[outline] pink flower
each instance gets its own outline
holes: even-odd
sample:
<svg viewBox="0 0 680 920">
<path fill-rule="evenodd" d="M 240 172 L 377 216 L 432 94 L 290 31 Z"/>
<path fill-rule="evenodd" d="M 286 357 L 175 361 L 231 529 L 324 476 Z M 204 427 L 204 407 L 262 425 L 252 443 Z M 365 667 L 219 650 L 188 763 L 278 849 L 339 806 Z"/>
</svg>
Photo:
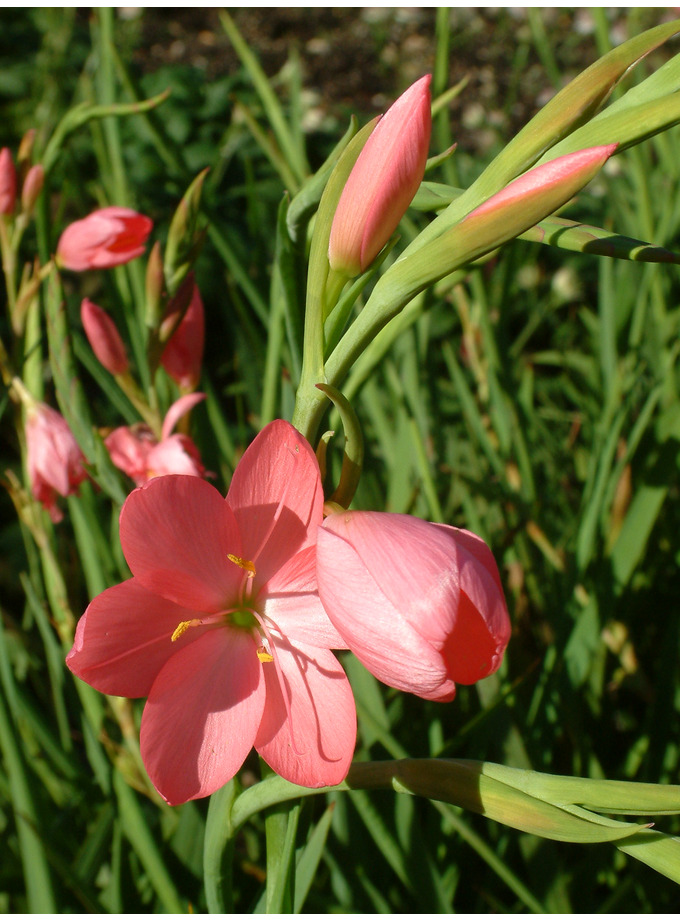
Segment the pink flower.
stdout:
<svg viewBox="0 0 680 920">
<path fill-rule="evenodd" d="M 430 75 L 425 75 L 402 94 L 377 124 L 356 161 L 341 195 L 332 223 L 329 244 L 329 261 L 332 269 L 353 276 L 367 268 L 391 236 L 413 198 L 424 176 L 431 131 Z"/>
<path fill-rule="evenodd" d="M 157 441 L 149 427 L 141 423 L 132 427 L 124 426 L 115 429 L 107 437 L 104 442 L 114 464 L 133 480 L 138 487 L 151 478 L 172 474 L 179 474 L 202 477 L 205 472 L 198 449 L 188 435 L 171 433 L 180 418 L 206 397 L 204 393 L 195 393 L 181 397 L 170 407 L 163 422 L 161 440 Z"/>
<path fill-rule="evenodd" d="M 76 493 L 79 485 L 88 476 L 83 466 L 84 457 L 68 425 L 60 413 L 39 401 L 27 406 L 26 433 L 28 472 L 32 493 L 49 513 L 52 520 L 57 523 L 64 517 L 56 503 L 57 494 L 64 496 Z"/>
<path fill-rule="evenodd" d="M 16 172 L 10 150 L 4 146 L 0 152 L 0 215 L 9 215 L 14 211 L 16 196 L 17 183 Z"/>
<path fill-rule="evenodd" d="M 57 248 L 57 262 L 61 267 L 75 271 L 111 268 L 128 262 L 144 253 L 146 240 L 154 224 L 149 218 L 127 208 L 114 206 L 95 211 L 85 218 L 69 225 L 61 235 Z"/>
<path fill-rule="evenodd" d="M 197 386 L 200 378 L 204 346 L 204 329 L 205 325 L 204 308 L 198 287 L 195 284 L 189 307 L 162 353 L 161 362 L 166 371 L 182 389 L 191 390 Z M 176 318 L 174 313 L 171 309 L 163 320 L 161 330 L 174 323 Z"/>
<path fill-rule="evenodd" d="M 289 423 L 278 420 L 268 425 L 248 448 L 235 471 L 226 500 L 205 480 L 177 475 L 154 479 L 128 497 L 120 516 L 121 545 L 134 577 L 96 596 L 78 624 L 74 645 L 67 658 L 69 669 L 103 693 L 148 698 L 141 721 L 141 754 L 154 785 L 170 804 L 212 794 L 236 774 L 253 745 L 277 774 L 311 788 L 340 782 L 347 773 L 355 745 L 356 717 L 350 684 L 330 648 L 342 647 L 342 641 L 328 619 L 317 595 L 315 575 L 315 539 L 322 516 L 323 494 L 317 462 L 311 447 Z"/>
<path fill-rule="evenodd" d="M 129 363 L 125 347 L 115 324 L 111 318 L 104 310 L 87 298 L 81 302 L 81 320 L 90 345 L 100 363 L 112 374 L 117 375 L 125 373 L 129 367 Z"/>
<path fill-rule="evenodd" d="M 399 514 L 355 511 L 329 515 L 319 530 L 317 545 L 317 571 L 319 594 L 329 617 L 356 656 L 381 682 L 432 700 L 447 701 L 455 696 L 455 682 L 470 684 L 494 672 L 500 665 L 510 634 L 510 623 L 496 564 L 487 545 L 473 533 Z"/>
</svg>

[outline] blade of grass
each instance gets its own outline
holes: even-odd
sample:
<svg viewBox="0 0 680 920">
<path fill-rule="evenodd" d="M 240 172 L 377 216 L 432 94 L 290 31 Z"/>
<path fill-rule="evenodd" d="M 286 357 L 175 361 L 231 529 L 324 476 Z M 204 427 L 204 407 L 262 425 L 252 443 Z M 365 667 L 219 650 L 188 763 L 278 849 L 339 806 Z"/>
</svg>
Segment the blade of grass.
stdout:
<svg viewBox="0 0 680 920">
<path fill-rule="evenodd" d="M 48 864 L 39 829 L 40 825 L 31 791 L 31 784 L 21 752 L 21 748 L 4 699 L 0 694 L 0 747 L 9 787 L 22 867 L 28 911 L 32 913 L 55 913 L 57 905 Z M 16 696 L 15 687 L 3 687 L 4 692 Z M 3 686 L 7 677 L 11 677 L 11 670 L 3 669 Z M 0 629 L 0 643 L 4 643 L 4 633 Z"/>
</svg>

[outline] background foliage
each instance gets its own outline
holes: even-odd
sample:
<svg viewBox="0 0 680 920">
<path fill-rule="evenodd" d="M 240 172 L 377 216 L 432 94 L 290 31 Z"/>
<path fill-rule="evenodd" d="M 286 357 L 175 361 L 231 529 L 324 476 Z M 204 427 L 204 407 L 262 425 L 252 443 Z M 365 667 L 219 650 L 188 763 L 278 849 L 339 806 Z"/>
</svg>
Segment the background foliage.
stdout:
<svg viewBox="0 0 680 920">
<path fill-rule="evenodd" d="M 454 288 L 441 284 L 369 377 L 358 366 L 347 387 L 365 430 L 367 464 L 354 507 L 407 512 L 475 530 L 491 544 L 503 576 L 515 632 L 502 671 L 475 688 L 461 688 L 454 704 L 440 707 L 381 687 L 351 657 L 344 660 L 356 693 L 359 715 L 358 759 L 437 755 L 477 758 L 569 775 L 677 783 L 679 750 L 678 455 L 680 409 L 678 365 L 679 285 L 677 267 L 604 260 L 516 241 Z M 274 415 L 290 416 L 299 359 L 295 337 L 281 333 L 270 273 L 279 201 L 321 163 L 355 111 L 365 121 L 426 70 L 435 71 L 435 94 L 466 76 L 469 84 L 435 119 L 433 153 L 458 140 L 456 155 L 440 171 L 451 185 L 466 185 L 550 94 L 609 47 L 659 21 L 659 11 L 418 11 L 285 11 L 243 11 L 235 18 L 252 50 L 260 56 L 289 128 L 280 134 L 215 11 L 138 11 L 135 15 L 40 8 L 0 13 L 0 89 L 4 96 L 2 145 L 15 149 L 23 132 L 35 126 L 43 148 L 65 111 L 80 100 L 107 102 L 145 98 L 172 87 L 171 97 L 150 115 L 93 122 L 69 135 L 52 169 L 35 243 L 51 252 L 63 224 L 106 202 L 131 206 L 153 217 L 162 240 L 178 201 L 198 171 L 210 166 L 202 200 L 209 231 L 196 269 L 209 329 L 203 388 L 210 398 L 192 417 L 192 433 L 223 491 L 239 454 L 257 429 Z M 117 512 L 129 485 L 111 469 L 108 493 L 86 486 L 46 549 L 17 521 L 7 492 L 0 493 L 0 725 L 0 908 L 7 911 L 205 910 L 202 855 L 207 801 L 169 809 L 154 796 L 140 766 L 135 738 L 141 706 L 98 696 L 64 670 L 62 641 L 91 596 L 126 575 L 116 540 Z M 533 838 L 448 806 L 391 794 L 355 792 L 305 800 L 299 811 L 297 908 L 319 911 L 662 911 L 677 904 L 676 885 L 607 845 L 574 847 Z M 667 247 L 680 249 L 678 128 L 618 156 L 565 214 Z M 68 280 L 66 310 L 92 429 L 136 422 L 136 414 L 89 355 L 77 315 L 82 295 L 93 297 L 133 336 L 144 269 L 135 263 L 121 270 Z M 259 905 L 265 869 L 263 821 L 254 818 L 237 839 L 235 897 L 241 911 Z M 18 469 L 18 450 L 8 398 L 0 395 L 0 470 Z M 673 53 L 672 42 L 633 72 L 634 83 Z M 402 229 L 406 239 L 416 232 L 421 216 L 411 212 Z M 660 818 L 657 827 L 677 834 L 677 818 Z M 255 759 L 242 772 L 243 785 L 256 781 Z M 46 374 L 47 395 L 60 386 Z"/>
</svg>

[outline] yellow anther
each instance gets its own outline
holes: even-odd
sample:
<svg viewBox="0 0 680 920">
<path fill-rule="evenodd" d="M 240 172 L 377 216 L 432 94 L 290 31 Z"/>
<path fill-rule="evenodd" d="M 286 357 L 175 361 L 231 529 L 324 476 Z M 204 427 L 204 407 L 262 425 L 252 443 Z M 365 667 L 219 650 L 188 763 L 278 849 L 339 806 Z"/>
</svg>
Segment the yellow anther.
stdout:
<svg viewBox="0 0 680 920">
<path fill-rule="evenodd" d="M 232 554 L 227 554 L 228 559 L 233 563 L 246 571 L 248 578 L 252 578 L 255 576 L 256 572 L 255 566 L 253 562 Z"/>
<path fill-rule="evenodd" d="M 268 652 L 266 650 L 264 646 L 260 646 L 257 650 L 257 656 L 260 661 L 264 663 L 272 662 L 274 660 L 272 655 Z"/>
<path fill-rule="evenodd" d="M 189 628 L 201 625 L 201 619 L 193 619 L 191 620 L 180 622 L 171 637 L 171 641 L 174 642 L 182 636 Z"/>
</svg>

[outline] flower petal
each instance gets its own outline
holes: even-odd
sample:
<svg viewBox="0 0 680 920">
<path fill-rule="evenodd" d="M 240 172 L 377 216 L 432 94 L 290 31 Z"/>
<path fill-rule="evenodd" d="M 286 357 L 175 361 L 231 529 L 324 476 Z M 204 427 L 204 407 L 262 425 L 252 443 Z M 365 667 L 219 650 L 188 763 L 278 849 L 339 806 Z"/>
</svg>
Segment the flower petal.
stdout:
<svg viewBox="0 0 680 920">
<path fill-rule="evenodd" d="M 141 754 L 148 773 L 158 791 L 172 805 L 212 794 L 231 779 L 239 769 L 253 745 L 265 703 L 265 685 L 254 639 L 249 633 L 236 629 L 222 628 L 210 630 L 172 656 L 155 681 L 143 714 L 140 737 Z"/>
<path fill-rule="evenodd" d="M 103 592 L 92 601 L 78 623 L 73 647 L 66 658 L 66 664 L 73 673 L 101 692 L 113 695 L 131 697 L 147 696 L 156 677 L 169 658 L 189 642 L 195 639 L 209 627 L 198 627 L 188 630 L 173 643 L 172 636 L 179 623 L 194 618 L 197 614 L 148 591 L 136 579 L 132 578 Z"/>
<path fill-rule="evenodd" d="M 227 559 L 228 554 L 242 556 L 241 542 L 234 516 L 223 498 L 213 486 L 197 477 L 169 475 L 153 479 L 131 493 L 124 504 L 120 519 L 120 536 L 124 554 L 133 573 L 144 587 L 184 607 L 206 613 L 219 612 L 239 588 L 242 572 Z"/>
<path fill-rule="evenodd" d="M 294 641 L 320 648 L 346 649 L 346 643 L 331 622 L 318 596 L 316 573 L 316 547 L 308 546 L 285 563 L 263 588 L 258 599 L 264 601 L 263 611 L 269 622 L 274 624 L 278 633 Z"/>
<path fill-rule="evenodd" d="M 203 476 L 204 470 L 197 447 L 187 435 L 179 434 L 173 434 L 161 441 L 150 450 L 147 457 L 147 478 L 176 474 L 192 476 Z"/>
<path fill-rule="evenodd" d="M 337 784 L 346 777 L 353 755 L 356 739 L 356 712 L 351 688 L 342 667 L 331 651 L 303 646 L 293 647 L 287 643 L 275 641 L 273 649 L 288 695 L 289 709 L 285 704 L 275 662 L 265 663 L 263 668 L 267 691 L 266 705 L 255 743 L 257 751 L 277 773 L 293 783 L 314 788 Z"/>
<path fill-rule="evenodd" d="M 495 559 L 486 543 L 474 534 L 464 530 L 454 529 L 459 549 L 459 561 L 461 592 L 460 604 L 453 629 L 442 650 L 452 678 L 458 683 L 471 684 L 496 671 L 502 662 L 504 652 L 510 638 L 511 626 Z"/>
<path fill-rule="evenodd" d="M 181 418 L 199 403 L 207 398 L 204 393 L 193 393 L 182 396 L 171 405 L 164 419 L 162 429 L 161 440 L 168 438 Z"/>
<path fill-rule="evenodd" d="M 428 698 L 451 699 L 456 692 L 439 651 L 447 635 L 442 622 L 447 609 L 439 609 L 443 603 L 457 603 L 459 595 L 454 584 L 441 583 L 433 587 L 428 581 L 427 553 L 424 558 L 424 570 L 412 559 L 415 542 L 402 542 L 411 531 L 409 522 L 426 523 L 403 515 L 366 512 L 348 512 L 329 516 L 319 530 L 317 544 L 317 573 L 320 598 L 331 620 L 354 653 L 377 678 L 390 686 Z M 425 533 L 416 528 L 418 537 L 425 538 Z"/>
<path fill-rule="evenodd" d="M 115 429 L 106 437 L 104 443 L 114 465 L 135 481 L 136 485 L 142 485 L 147 479 L 148 455 L 156 442 L 149 428 L 143 424 L 132 427 L 122 426 Z"/>
<path fill-rule="evenodd" d="M 267 581 L 289 557 L 315 542 L 317 526 L 322 522 L 323 495 L 318 464 L 311 446 L 293 426 L 282 420 L 275 420 L 261 431 L 245 452 L 234 473 L 227 497 L 227 503 L 233 509 L 243 539 L 243 557 L 255 563 L 257 572 L 255 588 Z"/>
</svg>

